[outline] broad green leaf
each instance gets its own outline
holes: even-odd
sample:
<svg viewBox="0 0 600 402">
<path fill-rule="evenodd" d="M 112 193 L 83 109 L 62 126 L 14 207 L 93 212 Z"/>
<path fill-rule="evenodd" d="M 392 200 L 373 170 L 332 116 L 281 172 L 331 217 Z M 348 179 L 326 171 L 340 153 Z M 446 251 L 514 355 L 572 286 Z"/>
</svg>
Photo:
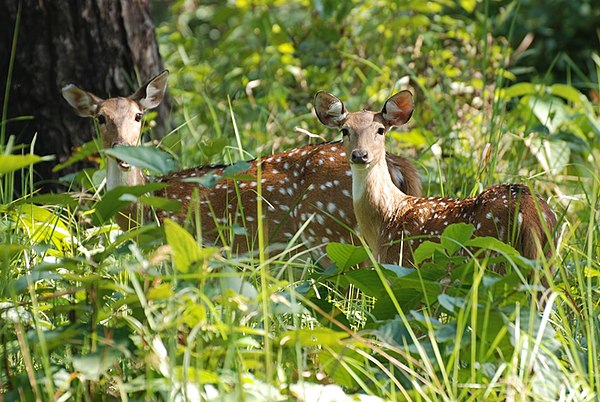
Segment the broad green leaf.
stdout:
<svg viewBox="0 0 600 402">
<path fill-rule="evenodd" d="M 165 210 L 166 211 L 177 212 L 181 210 L 182 206 L 181 202 L 179 200 L 153 196 L 146 195 L 142 195 L 139 199 L 141 203 L 147 206 L 153 207 L 157 209 Z"/>
<path fill-rule="evenodd" d="M 347 284 L 352 284 L 362 292 L 367 295 L 371 296 L 375 296 L 381 292 L 382 286 L 379 276 L 375 270 L 371 269 L 360 269 L 356 270 L 350 271 L 339 276 L 340 286 L 344 286 Z"/>
<path fill-rule="evenodd" d="M 210 188 L 214 187 L 221 179 L 221 176 L 215 173 L 210 172 L 198 177 L 190 177 L 182 179 L 182 181 L 187 182 L 196 183 L 204 187 Z"/>
<path fill-rule="evenodd" d="M 0 155 L 0 175 L 15 171 L 26 167 L 39 162 L 45 158 L 36 155 L 28 154 L 26 155 Z"/>
<path fill-rule="evenodd" d="M 212 371 L 199 369 L 195 367 L 184 366 L 175 366 L 174 369 L 175 378 L 180 381 L 189 381 L 194 382 L 200 384 L 215 384 L 219 382 L 219 375 L 215 372 Z"/>
<path fill-rule="evenodd" d="M 280 345 L 287 344 L 291 346 L 299 342 L 300 346 L 331 346 L 329 347 L 340 346 L 341 341 L 349 336 L 347 333 L 326 328 L 303 328 L 301 329 L 286 332 L 281 335 Z"/>
<path fill-rule="evenodd" d="M 430 241 L 425 241 L 419 245 L 417 249 L 413 253 L 413 257 L 416 264 L 420 264 L 423 261 L 427 259 L 432 258 L 435 253 L 438 252 L 444 253 L 444 247 L 439 243 L 434 242 Z"/>
<path fill-rule="evenodd" d="M 40 340 L 38 335 L 44 336 L 44 343 L 48 352 L 58 348 L 60 352 L 64 352 L 65 345 L 67 345 L 71 343 L 73 339 L 78 339 L 85 330 L 82 328 L 83 324 L 78 323 L 70 326 L 60 326 L 59 329 L 51 330 L 46 330 L 41 334 L 33 332 L 29 332 L 28 339 L 29 344 L 39 350 L 40 348 Z"/>
<path fill-rule="evenodd" d="M 27 228 L 27 232 L 32 243 L 46 243 L 51 244 L 59 251 L 64 251 L 71 248 L 73 237 L 67 225 L 64 223 L 59 214 L 46 208 L 31 204 L 20 204 L 16 214 L 20 226 Z"/>
<path fill-rule="evenodd" d="M 475 228 L 472 224 L 460 223 L 456 223 L 448 226 L 442 233 L 440 241 L 442 245 L 447 251 L 447 255 L 452 255 L 458 251 L 471 237 Z"/>
<path fill-rule="evenodd" d="M 570 145 L 568 142 L 556 139 L 550 140 L 538 137 L 532 137 L 528 145 L 532 152 L 536 157 L 542 167 L 547 171 L 554 175 L 562 173 L 566 166 L 569 164 L 571 152 Z"/>
<path fill-rule="evenodd" d="M 239 161 L 225 168 L 223 172 L 223 177 L 229 178 L 236 177 L 237 174 L 244 172 L 251 168 L 251 164 L 245 161 Z"/>
<path fill-rule="evenodd" d="M 119 248 L 126 248 L 125 246 L 130 240 L 135 239 L 138 243 L 143 244 L 145 239 L 145 241 L 154 242 L 164 236 L 164 231 L 155 225 L 144 225 L 144 226 L 133 228 L 118 236 L 116 240 L 108 244 L 103 253 L 98 254 L 98 258 L 103 259 L 115 254 Z M 126 252 L 131 253 L 128 249 Z"/>
<path fill-rule="evenodd" d="M 147 294 L 147 300 L 162 300 L 167 299 L 173 296 L 172 284 L 168 283 L 164 283 L 151 287 Z"/>
<path fill-rule="evenodd" d="M 354 377 L 358 375 L 359 371 L 352 370 L 352 373 L 349 372 L 346 365 L 340 364 L 340 357 L 355 364 L 364 360 L 364 357 L 360 356 L 357 352 L 350 349 L 346 349 L 341 357 L 338 353 L 332 353 L 328 350 L 322 350 L 318 352 L 319 365 L 328 376 L 336 385 L 351 388 L 356 387 L 357 383 Z M 312 396 L 315 401 L 322 400 L 321 395 L 322 394 L 316 393 Z M 348 401 L 352 399 L 348 397 L 343 399 Z M 335 398 L 329 400 L 340 400 Z M 306 401 L 311 399 L 301 399 Z M 323 395 L 331 395 L 326 393 Z M 338 392 L 337 396 L 341 396 Z M 326 390 L 321 390 L 322 393 Z"/>
<path fill-rule="evenodd" d="M 132 195 L 138 197 L 163 188 L 167 185 L 163 183 L 151 183 L 146 185 L 136 186 L 119 186 L 105 193 L 101 201 L 98 202 L 95 207 L 95 213 L 96 223 L 104 223 L 132 202 L 126 198 L 128 197 L 123 198 L 124 195 Z"/>
<path fill-rule="evenodd" d="M 126 162 L 136 167 L 146 169 L 161 174 L 166 174 L 175 168 L 175 163 L 171 155 L 155 147 L 141 146 L 116 146 L 112 148 L 104 150 L 105 154 Z"/>
<path fill-rule="evenodd" d="M 399 317 L 386 321 L 371 332 L 379 339 L 389 345 L 400 347 L 404 347 L 404 345 L 409 345 L 413 343 L 413 341 L 405 324 Z"/>
<path fill-rule="evenodd" d="M 591 278 L 596 277 L 600 277 L 600 271 L 589 267 L 586 267 L 584 270 L 585 276 Z"/>
<path fill-rule="evenodd" d="M 456 322 L 454 320 L 453 322 L 446 324 L 441 325 L 435 329 L 435 339 L 439 342 L 449 342 L 447 341 L 455 342 L 457 334 Z M 469 335 L 467 332 L 463 333 L 463 338 L 460 343 L 461 346 L 468 345 L 469 339 L 468 340 Z"/>
<path fill-rule="evenodd" d="M 447 294 L 439 294 L 438 297 L 438 301 L 442 307 L 443 307 L 447 310 L 452 313 L 456 313 L 468 303 L 464 298 L 460 297 L 453 297 Z"/>
<path fill-rule="evenodd" d="M 519 97 L 538 93 L 540 90 L 539 86 L 529 83 L 518 83 L 511 86 L 501 91 L 502 96 L 505 100 L 509 100 L 515 97 Z"/>
<path fill-rule="evenodd" d="M 201 249 L 192 236 L 188 232 L 173 221 L 169 219 L 165 219 L 164 224 L 164 229 L 168 244 L 173 251 L 173 258 L 176 269 L 181 272 L 187 273 L 193 265 L 203 261 L 218 252 L 218 249 L 213 247 Z"/>
<path fill-rule="evenodd" d="M 559 96 L 578 106 L 581 105 L 586 105 L 589 103 L 585 96 L 579 91 L 575 88 L 569 85 L 563 84 L 554 84 L 549 88 L 549 92 L 554 95 Z"/>
<path fill-rule="evenodd" d="M 35 285 L 38 281 L 47 280 L 59 280 L 63 277 L 56 272 L 48 271 L 40 271 L 36 270 L 27 275 L 24 275 L 10 282 L 10 285 L 13 291 L 20 292 L 32 285 Z M 65 268 L 61 266 L 56 268 L 64 269 Z"/>
<path fill-rule="evenodd" d="M 66 193 L 59 193 L 55 194 L 39 194 L 29 198 L 23 200 L 34 204 L 49 205 L 54 205 L 67 207 L 72 209 L 78 206 L 80 202 L 74 194 Z"/>
<path fill-rule="evenodd" d="M 404 277 L 393 281 L 392 286 L 395 291 L 399 289 L 414 289 L 419 291 L 428 293 L 430 297 L 436 298 L 441 292 L 441 285 L 437 282 L 427 280 L 416 277 Z"/>
<path fill-rule="evenodd" d="M 565 122 L 569 121 L 570 117 L 566 111 L 563 101 L 556 97 L 550 97 L 528 96 L 523 99 L 523 100 L 538 119 L 540 123 L 547 127 L 551 134 L 555 134 L 560 126 Z"/>
<path fill-rule="evenodd" d="M 414 268 L 409 268 L 401 267 L 397 265 L 389 264 L 382 264 L 383 269 L 384 267 L 384 272 L 386 277 L 392 277 L 391 274 L 387 274 L 387 272 L 392 272 L 395 276 L 400 277 L 407 276 L 405 275 L 413 274 L 415 270 Z"/>
<path fill-rule="evenodd" d="M 519 254 L 513 247 L 493 237 L 476 237 L 466 241 L 465 245 L 469 247 L 473 247 L 491 250 L 496 251 L 509 256 L 515 256 Z"/>
<path fill-rule="evenodd" d="M 336 265 L 340 269 L 344 270 L 356 265 L 366 260 L 368 257 L 367 251 L 362 247 L 332 242 L 332 243 L 327 244 L 326 249 L 327 255 Z"/>
<path fill-rule="evenodd" d="M 442 289 L 439 280 L 447 275 L 445 269 L 435 268 L 417 271 L 413 269 L 413 273 L 395 280 L 391 281 L 390 286 L 393 292 L 394 297 L 400 306 L 405 312 L 416 307 L 427 300 L 431 302 L 437 300 L 438 295 L 442 293 Z M 370 313 L 377 319 L 390 319 L 395 317 L 398 313 L 395 308 L 390 295 L 382 289 L 379 296 L 376 296 L 377 300 L 374 308 Z"/>
<path fill-rule="evenodd" d="M 15 256 L 28 247 L 20 244 L 0 244 L 0 263 L 3 262 L 9 261 Z"/>
<path fill-rule="evenodd" d="M 192 328 L 199 324 L 199 323 L 207 321 L 207 313 L 206 309 L 203 305 L 199 304 L 192 303 L 188 303 L 188 304 L 182 314 L 180 314 L 179 319 L 189 327 Z"/>
</svg>

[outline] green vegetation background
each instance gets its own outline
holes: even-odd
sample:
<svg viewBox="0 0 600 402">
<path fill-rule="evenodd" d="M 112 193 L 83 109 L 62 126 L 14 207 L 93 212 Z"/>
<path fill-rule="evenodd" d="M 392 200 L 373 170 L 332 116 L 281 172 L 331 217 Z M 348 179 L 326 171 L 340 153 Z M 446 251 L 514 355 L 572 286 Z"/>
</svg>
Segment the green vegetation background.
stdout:
<svg viewBox="0 0 600 402">
<path fill-rule="evenodd" d="M 310 400 L 323 391 L 372 396 L 393 400 L 594 400 L 600 391 L 599 309 L 599 189 L 600 125 L 598 99 L 600 9 L 591 1 L 345 1 L 272 1 L 198 1 L 154 2 L 161 54 L 170 73 L 169 91 L 174 101 L 172 119 L 176 128 L 159 142 L 162 149 L 174 155 L 181 167 L 212 163 L 230 163 L 322 140 L 305 134 L 309 132 L 331 141 L 336 134 L 321 127 L 312 112 L 312 95 L 322 88 L 342 98 L 351 110 L 380 107 L 389 94 L 408 86 L 416 93 L 416 112 L 406 130 L 391 133 L 387 150 L 413 158 L 420 170 L 427 195 L 469 196 L 494 183 L 526 182 L 547 200 L 561 218 L 556 259 L 536 264 L 519 258 L 512 249 L 487 240 L 481 248 L 500 251 L 513 268 L 503 277 L 485 270 L 492 261 L 482 253 L 470 259 L 458 256 L 451 240 L 425 251 L 437 257 L 416 272 L 397 267 L 352 270 L 348 269 L 368 257 L 363 249 L 331 244 L 326 250 L 335 267 L 304 262 L 292 253 L 260 258 L 227 256 L 217 249 L 201 247 L 185 230 L 169 222 L 163 229 L 151 224 L 123 234 L 94 218 L 94 208 L 101 208 L 96 193 L 82 206 L 69 195 L 12 200 L 5 192 L 2 207 L 0 305 L 1 388 L 8 400 L 192 399 L 199 395 L 210 400 Z M 467 241 L 471 229 L 457 225 L 443 238 Z M 3 168 L 5 184 L 11 179 L 11 166 L 19 169 L 36 161 L 33 156 Z M 99 185 L 104 176 L 83 171 L 79 178 L 88 185 Z M 549 283 L 543 310 L 537 310 L 542 277 Z"/>
</svg>

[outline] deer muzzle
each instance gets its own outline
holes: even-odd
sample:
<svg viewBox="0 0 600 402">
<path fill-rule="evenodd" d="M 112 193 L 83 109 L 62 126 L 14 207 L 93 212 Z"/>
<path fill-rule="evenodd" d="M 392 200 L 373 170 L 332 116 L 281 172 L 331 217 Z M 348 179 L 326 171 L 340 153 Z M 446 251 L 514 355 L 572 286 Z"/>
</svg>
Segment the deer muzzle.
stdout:
<svg viewBox="0 0 600 402">
<path fill-rule="evenodd" d="M 352 163 L 357 164 L 367 164 L 369 161 L 369 155 L 367 151 L 363 150 L 353 150 L 351 154 L 351 159 Z"/>
</svg>

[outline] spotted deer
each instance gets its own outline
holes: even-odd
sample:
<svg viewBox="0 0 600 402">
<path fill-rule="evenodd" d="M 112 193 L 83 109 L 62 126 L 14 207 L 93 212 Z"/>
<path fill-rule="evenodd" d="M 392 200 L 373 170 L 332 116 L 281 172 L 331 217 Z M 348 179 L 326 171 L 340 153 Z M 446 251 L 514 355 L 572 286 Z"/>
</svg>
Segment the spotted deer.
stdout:
<svg viewBox="0 0 600 402">
<path fill-rule="evenodd" d="M 182 207 L 179 212 L 156 210 L 158 220 L 169 218 L 183 224 L 185 220 L 200 221 L 203 240 L 215 243 L 223 233 L 234 233 L 218 229 L 225 227 L 242 226 L 251 234 L 255 234 L 257 226 L 257 199 L 259 185 L 261 190 L 264 227 L 271 243 L 288 242 L 307 220 L 312 219 L 303 234 L 308 244 L 314 246 L 331 241 L 351 242 L 352 238 L 347 228 L 353 228 L 357 225 L 352 211 L 350 170 L 340 141 L 303 147 L 249 161 L 250 168 L 242 174 L 250 180 L 223 179 L 211 188 L 203 187 L 195 180 L 207 174 L 222 175 L 226 166 L 197 167 L 180 171 L 155 179 L 167 186 L 154 195 L 181 201 Z M 106 150 L 117 145 L 139 145 L 143 112 L 159 105 L 166 89 L 168 72 L 165 71 L 153 78 L 129 97 L 102 99 L 73 85 L 63 87 L 63 96 L 80 116 L 94 118 L 98 123 L 103 146 Z M 106 172 L 107 189 L 144 184 L 150 180 L 142 170 L 107 155 Z M 391 178 L 405 193 L 420 195 L 421 183 L 415 167 L 404 158 L 389 154 L 386 158 Z M 138 224 L 135 218 L 141 214 L 134 204 L 116 219 L 124 230 Z M 235 236 L 234 240 L 221 237 L 223 243 L 233 245 L 237 251 L 251 250 L 254 245 L 246 243 L 247 236 Z M 144 210 L 143 217 L 149 220 L 151 211 Z M 190 217 L 195 211 L 199 211 L 199 216 Z"/>
<path fill-rule="evenodd" d="M 478 236 L 491 236 L 505 242 L 509 242 L 525 257 L 533 259 L 540 257 L 542 252 L 547 256 L 552 254 L 551 235 L 557 223 L 556 216 L 545 201 L 534 195 L 527 186 L 512 184 L 496 185 L 484 191 L 476 197 L 467 199 L 427 198 L 407 194 L 400 188 L 394 186 L 385 162 L 385 134 L 391 127 L 404 125 L 413 113 L 413 95 L 408 91 L 398 92 L 387 100 L 380 112 L 364 111 L 349 113 L 341 100 L 327 92 L 319 91 L 314 100 L 317 117 L 325 126 L 342 130 L 344 151 L 351 167 L 353 204 L 359 230 L 376 257 L 382 263 L 413 264 L 412 251 L 425 239 L 436 239 L 449 224 L 462 222 L 474 225 L 474 234 Z"/>
</svg>

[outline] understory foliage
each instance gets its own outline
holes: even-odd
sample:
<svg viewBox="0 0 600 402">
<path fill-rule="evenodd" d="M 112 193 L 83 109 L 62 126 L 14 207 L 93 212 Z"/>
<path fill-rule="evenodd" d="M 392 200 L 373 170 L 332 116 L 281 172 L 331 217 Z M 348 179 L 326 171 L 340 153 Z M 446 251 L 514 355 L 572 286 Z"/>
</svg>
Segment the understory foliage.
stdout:
<svg viewBox="0 0 600 402">
<path fill-rule="evenodd" d="M 376 264 L 370 251 L 361 245 L 324 244 L 307 251 L 294 240 L 277 253 L 265 247 L 253 255 L 233 255 L 226 244 L 204 244 L 195 229 L 167 220 L 122 232 L 111 222 L 120 207 L 134 200 L 156 208 L 175 208 L 171 202 L 146 195 L 157 186 L 105 192 L 103 167 L 65 178 L 86 191 L 39 195 L 32 191 L 21 199 L 11 197 L 15 171 L 27 178 L 42 157 L 12 146 L 11 133 L 1 132 L 0 178 L 0 390 L 7 400 L 337 400 L 486 400 L 597 400 L 600 390 L 599 280 L 600 276 L 600 109 L 579 86 L 520 78 L 509 37 L 493 36 L 492 21 L 512 16 L 518 1 L 489 15 L 488 2 L 428 0 L 354 2 L 291 0 L 221 2 L 182 0 L 169 5 L 156 2 L 160 48 L 170 75 L 174 128 L 170 133 L 151 133 L 162 152 L 146 147 L 117 150 L 119 158 L 156 176 L 178 167 L 212 163 L 231 163 L 335 137 L 322 129 L 312 111 L 312 95 L 321 88 L 339 96 L 351 110 L 380 109 L 388 95 L 408 87 L 416 94 L 416 112 L 407 127 L 389 134 L 388 151 L 411 157 L 420 170 L 426 195 L 468 197 L 499 181 L 526 183 L 547 200 L 559 217 L 555 257 L 532 262 L 496 239 L 472 237 L 473 225 L 449 225 L 436 242 L 424 242 L 414 254 L 419 269 Z M 73 156 L 73 161 L 98 151 L 94 141 Z M 244 163 L 231 167 L 228 173 L 243 182 Z M 600 56 L 589 51 L 589 62 L 600 75 Z M 492 269 L 500 263 L 507 269 L 500 275 Z M 226 235 L 241 228 L 221 228 Z"/>
</svg>

